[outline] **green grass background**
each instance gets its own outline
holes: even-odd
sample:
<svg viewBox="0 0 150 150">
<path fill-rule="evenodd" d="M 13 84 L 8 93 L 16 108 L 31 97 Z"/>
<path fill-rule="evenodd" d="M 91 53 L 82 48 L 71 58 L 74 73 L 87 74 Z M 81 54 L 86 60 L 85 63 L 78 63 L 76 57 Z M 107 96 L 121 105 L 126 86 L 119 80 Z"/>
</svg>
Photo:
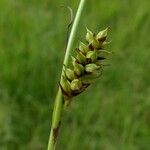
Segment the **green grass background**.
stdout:
<svg viewBox="0 0 150 150">
<path fill-rule="evenodd" d="M 64 116 L 58 144 L 58 150 L 150 150 L 150 35 L 150 13 L 149 15 L 150 4 L 149 0 L 88 0 L 86 4 L 78 30 L 74 47 L 76 47 L 78 42 L 84 38 L 86 32 L 85 26 L 96 32 L 110 25 L 111 29 L 109 37 L 113 41 L 108 48 L 115 52 L 110 62 L 111 66 L 105 69 L 101 78 L 85 92 L 76 98 Z M 46 150 L 50 127 L 50 123 L 55 95 L 58 87 L 58 82 L 61 70 L 64 52 L 66 29 L 68 21 L 68 11 L 60 7 L 61 5 L 70 6 L 76 11 L 78 4 L 78 0 L 62 0 L 58 1 L 54 0 L 0 0 L 0 150 Z"/>
</svg>

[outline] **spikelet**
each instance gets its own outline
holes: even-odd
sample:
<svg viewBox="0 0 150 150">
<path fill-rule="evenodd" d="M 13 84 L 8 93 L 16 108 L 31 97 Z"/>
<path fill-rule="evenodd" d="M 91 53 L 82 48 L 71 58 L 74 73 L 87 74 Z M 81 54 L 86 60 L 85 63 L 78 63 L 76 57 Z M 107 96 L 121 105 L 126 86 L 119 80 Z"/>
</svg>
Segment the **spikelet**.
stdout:
<svg viewBox="0 0 150 150">
<path fill-rule="evenodd" d="M 107 40 L 107 33 L 109 28 L 104 29 L 106 30 L 101 31 L 96 35 L 97 34 L 93 33 L 88 29 L 87 30 L 86 36 L 86 40 L 88 44 L 84 44 L 83 42 L 80 42 L 79 46 L 76 50 L 76 55 L 73 57 L 72 55 L 72 68 L 69 68 L 65 67 L 64 71 L 64 75 L 61 83 L 60 84 L 60 85 L 64 98 L 67 102 L 68 104 L 68 100 L 70 101 L 73 97 L 78 95 L 84 91 L 94 80 L 100 77 L 102 71 L 103 65 L 103 63 L 110 53 L 106 50 L 105 49 L 105 44 L 106 46 L 109 42 L 105 41 Z"/>
</svg>

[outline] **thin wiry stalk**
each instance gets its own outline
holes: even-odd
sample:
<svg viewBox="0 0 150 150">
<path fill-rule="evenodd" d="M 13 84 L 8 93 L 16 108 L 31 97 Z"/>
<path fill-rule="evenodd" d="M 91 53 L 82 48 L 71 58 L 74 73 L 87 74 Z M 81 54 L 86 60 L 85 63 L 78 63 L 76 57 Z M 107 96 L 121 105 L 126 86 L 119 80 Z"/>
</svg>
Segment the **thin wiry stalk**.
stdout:
<svg viewBox="0 0 150 150">
<path fill-rule="evenodd" d="M 61 120 L 63 109 L 63 99 L 62 92 L 60 88 L 61 87 L 59 87 L 56 97 L 54 107 L 52 119 L 52 122 L 50 134 L 48 145 L 48 146 L 47 150 L 55 150 L 57 142 L 57 139 L 58 135 L 61 122 Z M 75 35 L 78 25 L 81 15 L 83 8 L 84 5 L 86 0 L 81 0 L 75 17 L 70 34 L 70 37 L 69 37 L 65 56 L 63 65 L 64 64 L 66 66 L 68 65 L 70 53 L 71 51 L 75 36 Z M 62 72 L 60 81 L 62 80 L 63 70 L 65 68 L 62 68 Z"/>
</svg>

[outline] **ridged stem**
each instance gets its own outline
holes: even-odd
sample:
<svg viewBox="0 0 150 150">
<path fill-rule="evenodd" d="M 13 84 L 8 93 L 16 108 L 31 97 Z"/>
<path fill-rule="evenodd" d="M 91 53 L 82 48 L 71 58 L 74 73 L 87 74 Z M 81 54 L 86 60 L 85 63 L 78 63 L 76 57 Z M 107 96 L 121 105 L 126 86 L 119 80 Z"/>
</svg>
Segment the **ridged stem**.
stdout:
<svg viewBox="0 0 150 150">
<path fill-rule="evenodd" d="M 48 145 L 48 146 L 47 150 L 55 150 L 56 148 L 57 141 L 58 137 L 57 139 L 59 132 L 59 127 L 60 129 L 62 115 L 63 109 L 63 98 L 62 93 L 60 87 L 59 87 L 55 100 L 54 109 L 53 111 L 52 122 L 50 134 Z M 63 64 L 66 66 L 68 65 L 70 53 L 72 49 L 73 44 L 75 37 L 75 35 L 78 25 L 81 15 L 83 8 L 84 5 L 86 0 L 81 0 L 75 17 L 70 34 L 68 41 L 67 47 L 66 49 L 66 53 L 65 55 Z M 60 82 L 62 79 L 63 71 L 63 67 L 62 69 L 61 77 Z"/>
</svg>

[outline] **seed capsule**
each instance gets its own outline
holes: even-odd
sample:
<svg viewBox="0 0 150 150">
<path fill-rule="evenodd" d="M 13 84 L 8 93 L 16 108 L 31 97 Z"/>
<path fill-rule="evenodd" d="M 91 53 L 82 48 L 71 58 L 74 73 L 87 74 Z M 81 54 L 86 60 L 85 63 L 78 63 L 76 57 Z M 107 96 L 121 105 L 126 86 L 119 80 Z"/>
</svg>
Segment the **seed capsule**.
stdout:
<svg viewBox="0 0 150 150">
<path fill-rule="evenodd" d="M 87 31 L 86 38 L 87 42 L 91 43 L 92 40 L 93 42 L 93 33 L 87 28 L 86 27 Z"/>
<path fill-rule="evenodd" d="M 78 50 L 77 49 L 77 54 L 76 58 L 80 64 L 85 64 L 86 62 L 86 57 Z"/>
<path fill-rule="evenodd" d="M 68 68 L 65 69 L 65 74 L 67 78 L 67 79 L 72 80 L 75 78 L 74 71 Z"/>
<path fill-rule="evenodd" d="M 75 62 L 74 69 L 74 73 L 78 76 L 82 75 L 84 72 L 84 67 L 82 65 Z"/>
<path fill-rule="evenodd" d="M 103 47 L 111 43 L 111 41 L 104 41 L 102 44 Z"/>
<path fill-rule="evenodd" d="M 109 28 L 104 29 L 106 30 L 101 31 L 97 34 L 96 39 L 100 42 L 104 42 L 106 39 L 108 31 Z"/>
<path fill-rule="evenodd" d="M 99 50 L 98 53 L 98 57 L 105 57 L 103 58 L 109 57 L 107 56 L 111 54 L 112 53 L 105 50 Z"/>
<path fill-rule="evenodd" d="M 82 82 L 78 79 L 74 79 L 71 83 L 70 86 L 72 91 L 80 90 L 82 86 Z"/>
<path fill-rule="evenodd" d="M 89 50 L 88 46 L 81 42 L 80 41 L 79 50 L 84 54 L 86 54 Z"/>
<path fill-rule="evenodd" d="M 75 59 L 72 55 L 71 57 L 72 61 L 72 65 L 75 66 L 76 62 L 76 57 Z"/>
<path fill-rule="evenodd" d="M 102 71 L 103 70 L 99 69 L 93 72 L 94 73 L 87 74 L 84 76 L 80 78 L 81 82 L 84 84 L 90 84 L 95 81 L 95 80 L 101 76 L 102 72 Z"/>
<path fill-rule="evenodd" d="M 99 44 L 99 42 L 94 36 L 93 39 L 91 43 L 94 48 L 96 49 L 100 47 Z"/>
<path fill-rule="evenodd" d="M 97 53 L 94 49 L 94 51 L 89 51 L 86 56 L 86 58 L 92 60 L 90 61 L 95 62 L 97 59 Z"/>
<path fill-rule="evenodd" d="M 101 67 L 93 63 L 91 64 L 89 64 L 85 66 L 86 73 L 87 72 L 91 73 L 99 69 Z"/>
<path fill-rule="evenodd" d="M 60 85 L 62 90 L 65 95 L 69 96 L 71 93 L 70 83 L 63 75 Z"/>
</svg>

